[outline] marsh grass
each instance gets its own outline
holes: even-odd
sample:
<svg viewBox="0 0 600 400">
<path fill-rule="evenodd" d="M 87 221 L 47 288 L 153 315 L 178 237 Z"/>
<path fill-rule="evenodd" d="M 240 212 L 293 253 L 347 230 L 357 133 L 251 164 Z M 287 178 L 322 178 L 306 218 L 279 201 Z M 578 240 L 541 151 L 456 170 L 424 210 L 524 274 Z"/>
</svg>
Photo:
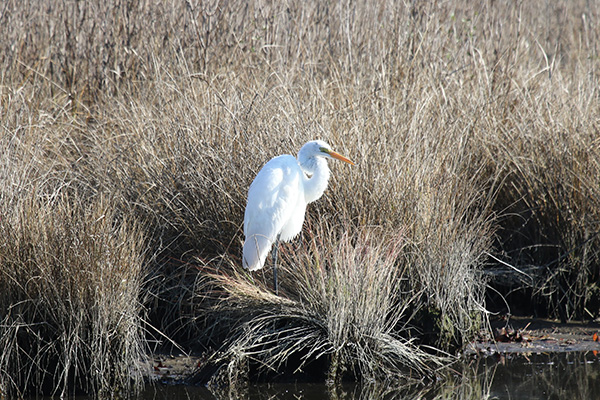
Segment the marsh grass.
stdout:
<svg viewBox="0 0 600 400">
<path fill-rule="evenodd" d="M 382 242 L 380 235 L 367 231 L 352 233 L 344 230 L 337 232 L 329 227 L 318 232 L 292 253 L 282 252 L 280 296 L 274 296 L 272 289 L 256 284 L 250 276 L 229 276 L 225 274 L 213 274 L 199 277 L 203 286 L 210 282 L 226 292 L 225 296 L 214 296 L 213 301 L 198 305 L 203 306 L 201 314 L 207 317 L 206 325 L 222 325 L 235 328 L 207 366 L 217 370 L 211 384 L 234 383 L 249 376 L 289 378 L 294 377 L 326 378 L 329 382 L 338 382 L 349 377 L 365 381 L 411 382 L 433 377 L 435 373 L 443 364 L 444 356 L 440 354 L 428 354 L 419 348 L 408 332 L 416 300 L 422 294 L 408 285 L 407 273 L 399 259 L 404 243 L 402 237 L 390 238 Z M 205 303 L 208 290 L 198 290 Z"/>
<path fill-rule="evenodd" d="M 291 372 L 318 354 L 330 376 L 378 379 L 382 376 L 429 375 L 441 360 L 424 352 L 424 344 L 448 351 L 470 339 L 486 323 L 485 284 L 489 284 L 502 294 L 519 292 L 532 299 L 538 313 L 563 318 L 598 317 L 599 192 L 598 11 L 587 2 L 520 3 L 418 2 L 306 2 L 291 4 L 233 1 L 225 2 L 44 2 L 8 0 L 0 11 L 0 104 L 2 267 L 2 341 L 13 346 L 1 360 L 3 394 L 30 387 L 46 379 L 91 392 L 125 385 L 124 373 L 145 346 L 142 327 L 198 350 L 224 349 L 222 365 L 250 365 L 223 375 L 227 381 L 236 381 L 235 371 L 271 371 L 299 355 Z M 239 269 L 246 190 L 262 165 L 275 154 L 296 153 L 305 141 L 319 137 L 358 163 L 353 167 L 331 163 L 332 179 L 324 197 L 309 207 L 303 238 L 282 248 L 284 299 L 271 296 L 269 269 L 250 277 Z M 117 348 L 98 370 L 98 349 Z M 511 312 L 528 306 L 507 299 Z"/>
<path fill-rule="evenodd" d="M 515 100 L 527 108 L 545 116 L 534 123 L 541 135 L 533 135 L 531 124 L 515 120 L 514 114 L 510 114 L 501 135 L 502 140 L 493 144 L 499 153 L 506 155 L 507 165 L 506 181 L 497 202 L 497 208 L 503 211 L 499 234 L 502 241 L 503 256 L 522 272 L 508 272 L 506 266 L 498 265 L 496 271 L 499 277 L 507 273 L 509 282 L 500 278 L 497 283 L 516 289 L 523 288 L 534 300 L 529 312 L 542 314 L 547 313 L 564 321 L 575 318 L 592 318 L 598 308 L 598 271 L 594 266 L 598 264 L 598 254 L 593 245 L 598 239 L 599 184 L 598 179 L 598 121 L 593 110 L 588 108 L 589 101 L 596 96 L 595 89 L 582 88 L 577 99 L 567 95 L 567 83 L 559 71 L 548 71 L 554 74 L 554 80 L 543 93 L 534 95 L 529 89 L 517 94 Z"/>
<path fill-rule="evenodd" d="M 66 194 L 56 193 L 54 198 L 45 198 L 38 193 L 33 193 L 11 206 L 11 213 L 4 212 L 1 224 L 1 291 L 0 302 L 4 311 L 0 327 L 0 340 L 4 350 L 0 359 L 3 393 L 26 393 L 32 388 L 46 393 L 64 396 L 80 391 L 107 395 L 109 390 L 124 393 L 144 374 L 139 363 L 146 353 L 142 320 L 144 313 L 138 291 L 142 279 L 143 237 L 133 221 L 120 220 L 108 206 L 109 200 L 101 198 L 86 205 Z"/>
</svg>

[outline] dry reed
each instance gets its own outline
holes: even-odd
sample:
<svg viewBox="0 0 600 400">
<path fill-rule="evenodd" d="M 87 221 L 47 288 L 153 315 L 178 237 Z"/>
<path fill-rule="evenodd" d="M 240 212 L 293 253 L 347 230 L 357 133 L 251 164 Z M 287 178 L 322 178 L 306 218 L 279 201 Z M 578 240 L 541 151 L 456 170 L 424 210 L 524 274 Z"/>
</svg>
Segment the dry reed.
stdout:
<svg viewBox="0 0 600 400">
<path fill-rule="evenodd" d="M 274 296 L 261 280 L 255 281 L 250 276 L 210 273 L 199 276 L 199 315 L 206 317 L 205 325 L 234 327 L 220 348 L 200 373 L 200 380 L 207 369 L 212 373 L 211 385 L 236 384 L 241 378 L 266 379 L 280 378 L 325 379 L 333 383 L 349 377 L 369 382 L 408 383 L 432 377 L 443 364 L 444 357 L 423 352 L 408 332 L 415 314 L 415 299 L 421 298 L 422 292 L 409 286 L 408 265 L 402 263 L 399 258 L 404 247 L 404 238 L 398 236 L 382 243 L 380 233 L 366 232 L 356 234 L 318 226 L 318 231 L 307 241 L 293 251 L 282 251 L 280 296 Z M 211 335 L 219 339 L 224 334 L 212 331 Z"/>
<path fill-rule="evenodd" d="M 7 0 L 0 8 L 0 176 L 2 243 L 0 250 L 3 288 L 2 341 L 13 346 L 0 361 L 2 393 L 12 393 L 46 379 L 92 391 L 127 385 L 124 373 L 145 346 L 141 331 L 144 323 L 192 347 L 226 346 L 229 362 L 239 364 L 275 324 L 287 339 L 278 347 L 262 346 L 258 364 L 280 367 L 290 353 L 321 355 L 332 375 L 371 379 L 392 370 L 428 375 L 433 357 L 424 355 L 417 341 L 448 350 L 471 338 L 486 318 L 484 298 L 487 281 L 503 294 L 518 291 L 533 299 L 535 311 L 566 319 L 598 316 L 599 181 L 598 10 L 583 0 L 546 3 L 463 2 L 305 2 L 293 4 L 236 1 L 206 3 L 191 0 L 168 3 L 148 0 L 98 3 Z M 286 301 L 268 296 L 268 285 L 251 301 L 253 287 L 240 271 L 241 228 L 247 188 L 259 168 L 276 153 L 295 153 L 305 141 L 319 137 L 359 163 L 351 169 L 333 165 L 333 177 L 325 197 L 311 206 L 302 246 L 288 249 L 282 281 L 289 295 Z M 361 297 L 344 295 L 371 292 L 380 310 L 371 310 Z M 97 369 L 97 348 L 118 350 Z M 239 311 L 254 308 L 260 319 L 238 319 Z M 530 308 L 507 297 L 512 312 Z M 375 286 L 360 287 L 353 273 L 360 275 Z M 108 296 L 96 285 L 100 278 L 108 280 Z M 306 334 L 306 342 L 299 341 L 291 326 Z M 81 343 L 90 335 L 97 338 L 89 348 Z M 54 370 L 48 368 L 49 359 L 60 360 Z M 220 321 L 205 333 L 207 321 Z M 51 331 L 35 332 L 38 323 Z M 244 328 L 254 333 L 243 341 Z"/>
</svg>

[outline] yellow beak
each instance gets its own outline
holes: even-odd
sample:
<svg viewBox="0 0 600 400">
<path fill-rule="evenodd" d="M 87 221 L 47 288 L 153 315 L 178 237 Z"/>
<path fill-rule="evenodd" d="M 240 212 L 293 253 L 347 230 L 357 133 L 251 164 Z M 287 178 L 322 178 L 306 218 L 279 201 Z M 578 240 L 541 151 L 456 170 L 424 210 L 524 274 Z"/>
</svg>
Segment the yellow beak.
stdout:
<svg viewBox="0 0 600 400">
<path fill-rule="evenodd" d="M 340 154 L 333 151 L 327 151 L 328 154 L 332 157 L 339 160 L 343 161 L 352 165 L 355 165 L 355 163 L 351 161 L 351 160 Z"/>
</svg>

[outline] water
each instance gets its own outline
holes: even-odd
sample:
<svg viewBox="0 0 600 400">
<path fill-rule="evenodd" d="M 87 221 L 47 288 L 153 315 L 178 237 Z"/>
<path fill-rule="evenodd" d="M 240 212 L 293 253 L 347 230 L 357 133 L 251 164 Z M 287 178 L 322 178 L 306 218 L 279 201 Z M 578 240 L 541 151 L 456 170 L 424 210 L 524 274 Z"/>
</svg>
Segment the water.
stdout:
<svg viewBox="0 0 600 400">
<path fill-rule="evenodd" d="M 398 398 L 441 399 L 524 399 L 528 400 L 541 399 L 566 399 L 571 400 L 600 398 L 600 359 L 591 352 L 585 353 L 571 352 L 567 353 L 513 355 L 501 357 L 491 357 L 484 359 L 473 359 L 455 366 L 450 378 L 442 383 L 433 385 L 408 388 L 378 387 L 362 387 L 358 385 L 345 385 L 333 393 L 323 384 L 273 384 L 254 385 L 244 393 L 212 393 L 204 387 L 160 386 L 148 387 L 139 400 L 185 399 L 194 400 L 206 400 L 235 398 L 260 399 L 304 399 L 308 400 L 332 398 L 339 399 L 394 399 Z"/>
<path fill-rule="evenodd" d="M 252 400 L 275 399 L 289 400 L 344 399 L 497 399 L 523 399 L 528 400 L 541 399 L 572 400 L 600 398 L 600 358 L 592 352 L 565 352 L 545 354 L 513 354 L 501 357 L 475 358 L 453 366 L 453 371 L 445 381 L 428 386 L 402 387 L 363 386 L 349 383 L 331 392 L 325 384 L 269 384 L 253 385 L 242 393 L 225 391 L 214 393 L 203 387 L 176 385 L 148 385 L 144 391 L 133 399 L 140 400 L 169 400 L 173 399 L 194 400 L 238 399 L 243 398 Z M 92 400 L 88 397 L 77 397 L 76 400 Z"/>
<path fill-rule="evenodd" d="M 594 399 L 600 397 L 600 359 L 592 352 L 582 353 L 574 352 L 553 354 L 514 355 L 509 359 L 500 359 L 493 364 L 487 361 L 483 376 L 489 376 L 489 398 L 508 399 Z M 479 381 L 486 380 L 482 377 Z"/>
</svg>

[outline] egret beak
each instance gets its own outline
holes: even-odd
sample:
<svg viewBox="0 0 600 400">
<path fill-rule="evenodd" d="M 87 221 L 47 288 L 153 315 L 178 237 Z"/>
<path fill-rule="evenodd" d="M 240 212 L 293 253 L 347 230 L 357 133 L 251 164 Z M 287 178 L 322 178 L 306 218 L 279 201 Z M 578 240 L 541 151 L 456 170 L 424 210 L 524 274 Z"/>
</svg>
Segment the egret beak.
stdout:
<svg viewBox="0 0 600 400">
<path fill-rule="evenodd" d="M 324 151 L 332 157 L 339 160 L 343 161 L 352 165 L 355 165 L 355 163 L 351 161 L 351 160 L 340 154 L 330 150 L 325 149 Z"/>
</svg>

